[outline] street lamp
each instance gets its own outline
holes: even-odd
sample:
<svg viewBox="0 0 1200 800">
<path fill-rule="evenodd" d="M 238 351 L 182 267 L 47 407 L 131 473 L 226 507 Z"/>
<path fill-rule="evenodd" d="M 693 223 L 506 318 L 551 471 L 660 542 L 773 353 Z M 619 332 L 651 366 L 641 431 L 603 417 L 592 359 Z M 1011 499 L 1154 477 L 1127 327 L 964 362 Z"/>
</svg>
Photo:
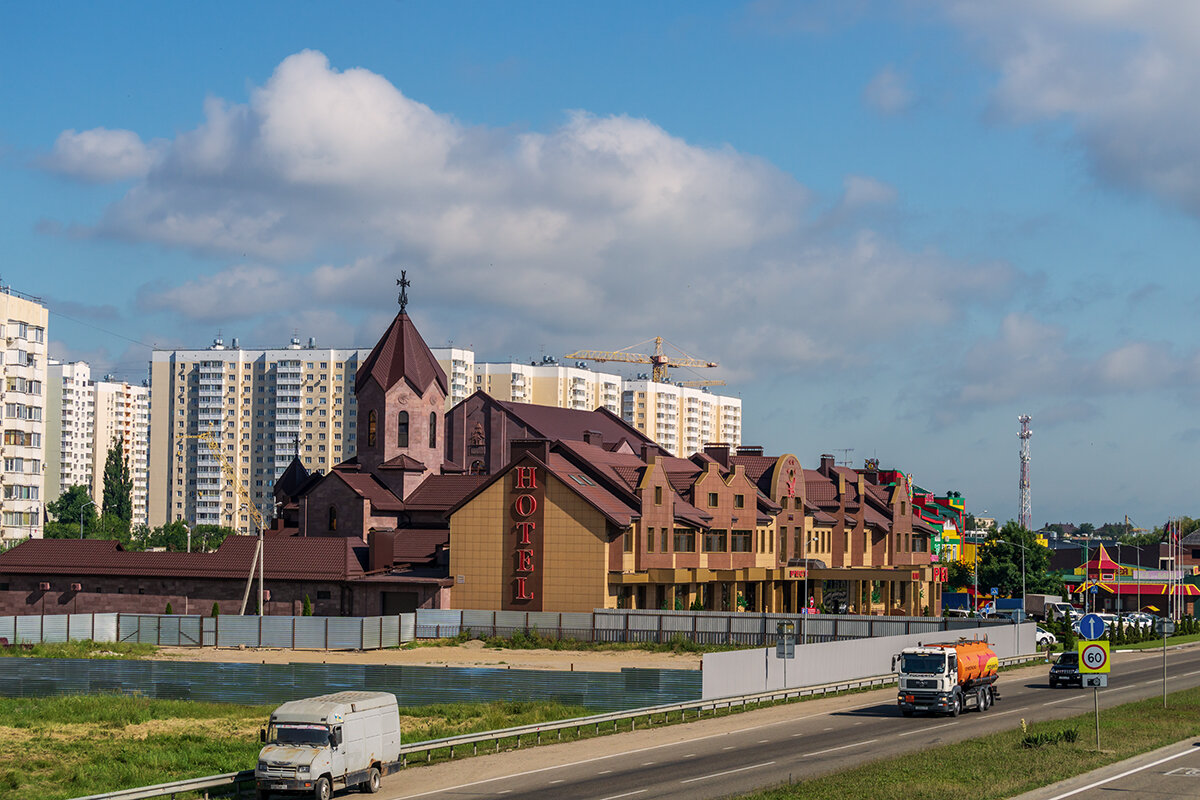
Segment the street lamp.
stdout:
<svg viewBox="0 0 1200 800">
<path fill-rule="evenodd" d="M 1014 545 L 1020 547 L 1022 551 L 1022 605 L 1021 609 L 1023 618 L 1026 612 L 1026 582 L 1025 555 L 1026 545 L 1010 541 L 997 539 L 997 543 Z"/>
<path fill-rule="evenodd" d="M 81 506 L 80 511 L 80 537 L 81 541 L 84 537 L 83 534 L 83 523 L 84 511 L 88 506 L 92 506 L 96 505 L 95 500 L 90 500 Z"/>
</svg>

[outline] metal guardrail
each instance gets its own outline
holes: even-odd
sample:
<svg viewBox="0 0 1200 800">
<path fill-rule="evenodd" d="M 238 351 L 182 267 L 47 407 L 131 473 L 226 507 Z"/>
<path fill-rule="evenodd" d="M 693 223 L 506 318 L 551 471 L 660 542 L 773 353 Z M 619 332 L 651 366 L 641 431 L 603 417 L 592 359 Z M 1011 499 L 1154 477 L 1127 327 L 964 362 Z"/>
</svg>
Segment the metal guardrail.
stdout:
<svg viewBox="0 0 1200 800">
<path fill-rule="evenodd" d="M 535 744 L 540 744 L 544 733 L 557 733 L 560 740 L 562 731 L 575 728 L 577 733 L 586 726 L 594 726 L 597 735 L 602 725 L 613 724 L 614 733 L 622 721 L 630 721 L 630 730 L 635 730 L 637 719 L 646 718 L 648 727 L 653 725 L 655 717 L 662 716 L 664 723 L 668 723 L 672 715 L 678 713 L 682 722 L 690 711 L 695 711 L 697 720 L 708 710 L 715 714 L 718 710 L 739 707 L 743 710 L 748 706 L 894 684 L 898 678 L 895 673 L 881 675 L 805 687 L 795 687 L 752 694 L 640 708 L 570 719 L 424 741 L 402 746 L 400 753 L 403 764 L 407 765 L 409 755 L 424 753 L 428 762 L 436 750 L 447 750 L 453 759 L 456 747 L 472 745 L 473 753 L 478 753 L 478 744 L 495 742 L 497 753 L 503 740 L 515 739 L 518 750 L 524 736 L 535 736 Z M 143 800 L 192 791 L 232 788 L 254 779 L 254 770 L 197 778 L 82 797 L 73 800 Z M 1045 657 L 1039 653 L 999 659 L 1001 666 L 1012 666 L 1031 662 Z"/>
</svg>

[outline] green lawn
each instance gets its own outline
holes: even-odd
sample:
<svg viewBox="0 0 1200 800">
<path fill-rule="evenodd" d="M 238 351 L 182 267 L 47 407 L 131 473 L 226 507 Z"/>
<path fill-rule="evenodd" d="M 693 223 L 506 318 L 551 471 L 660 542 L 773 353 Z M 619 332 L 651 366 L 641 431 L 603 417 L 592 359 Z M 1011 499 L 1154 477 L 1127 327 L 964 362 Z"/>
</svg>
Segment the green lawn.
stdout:
<svg viewBox="0 0 1200 800">
<path fill-rule="evenodd" d="M 959 800 L 968 794 L 974 800 L 1007 798 L 1200 734 L 1200 687 L 1168 695 L 1168 708 L 1163 710 L 1161 697 L 1101 711 L 1101 751 L 1095 750 L 1094 715 L 1088 714 L 1065 720 L 1040 723 L 981 738 L 962 741 L 864 765 L 845 772 L 743 796 L 747 800 L 842 800 L 846 798 L 870 798 L 874 800 Z M 1021 742 L 1027 736 L 1053 740 L 1064 731 L 1075 731 L 1076 739 L 1029 747 Z"/>
<path fill-rule="evenodd" d="M 86 641 L 72 641 L 64 643 L 41 643 L 30 646 L 18 645 L 0 648 L 0 657 L 62 658 L 69 659 L 124 659 L 148 657 L 156 653 L 158 648 L 151 644 L 109 643 Z"/>
</svg>

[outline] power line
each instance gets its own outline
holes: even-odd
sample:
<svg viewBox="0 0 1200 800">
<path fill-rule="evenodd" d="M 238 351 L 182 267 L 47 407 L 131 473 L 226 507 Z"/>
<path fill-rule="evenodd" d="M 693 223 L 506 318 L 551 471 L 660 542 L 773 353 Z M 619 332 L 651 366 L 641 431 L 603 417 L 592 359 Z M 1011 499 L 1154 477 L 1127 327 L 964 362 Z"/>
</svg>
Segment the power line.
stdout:
<svg viewBox="0 0 1200 800">
<path fill-rule="evenodd" d="M 107 334 L 130 342 L 134 344 L 139 345 L 151 350 L 155 349 L 155 346 L 127 336 L 106 329 L 51 309 L 49 309 L 49 313 L 54 316 L 62 318 Z"/>
</svg>

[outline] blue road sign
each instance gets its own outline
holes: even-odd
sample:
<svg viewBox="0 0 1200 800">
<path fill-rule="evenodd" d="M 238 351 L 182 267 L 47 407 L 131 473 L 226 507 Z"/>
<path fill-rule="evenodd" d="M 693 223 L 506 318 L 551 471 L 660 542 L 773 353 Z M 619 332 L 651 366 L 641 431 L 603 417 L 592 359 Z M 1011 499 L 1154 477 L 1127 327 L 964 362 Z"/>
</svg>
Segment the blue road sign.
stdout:
<svg viewBox="0 0 1200 800">
<path fill-rule="evenodd" d="M 992 587 L 991 590 L 990 594 L 993 596 L 998 596 L 999 591 L 997 587 Z"/>
<path fill-rule="evenodd" d="M 1096 614 L 1087 614 L 1080 620 L 1079 629 L 1084 638 L 1091 640 L 1097 640 L 1104 636 L 1107 626 L 1103 619 Z"/>
<path fill-rule="evenodd" d="M 1094 585 L 1090 587 L 1089 592 L 1094 595 L 1098 593 L 1098 587 Z"/>
</svg>

